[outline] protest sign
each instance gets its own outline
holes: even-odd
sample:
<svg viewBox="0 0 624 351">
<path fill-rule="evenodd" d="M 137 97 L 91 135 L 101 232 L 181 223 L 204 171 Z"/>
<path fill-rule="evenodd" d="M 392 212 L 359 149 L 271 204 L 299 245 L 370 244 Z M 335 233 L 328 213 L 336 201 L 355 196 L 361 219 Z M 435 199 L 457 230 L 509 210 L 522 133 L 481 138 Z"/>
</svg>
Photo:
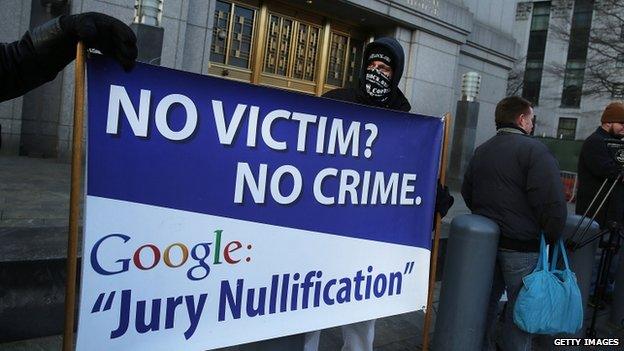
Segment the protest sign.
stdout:
<svg viewBox="0 0 624 351">
<path fill-rule="evenodd" d="M 128 74 L 111 61 L 98 57 L 88 62 L 88 155 L 82 277 L 77 350 L 205 350 L 367 320 L 421 309 L 426 303 L 434 202 L 443 126 L 442 119 L 368 107 L 141 64 Z"/>
</svg>

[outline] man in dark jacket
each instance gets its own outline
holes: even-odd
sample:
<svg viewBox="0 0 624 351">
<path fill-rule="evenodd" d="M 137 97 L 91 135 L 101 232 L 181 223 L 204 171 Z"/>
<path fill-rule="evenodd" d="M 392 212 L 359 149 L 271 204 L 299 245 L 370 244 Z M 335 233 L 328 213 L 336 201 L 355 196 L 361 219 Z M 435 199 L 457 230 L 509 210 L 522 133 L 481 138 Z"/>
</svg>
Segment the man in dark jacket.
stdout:
<svg viewBox="0 0 624 351">
<path fill-rule="evenodd" d="M 485 216 L 498 224 L 501 232 L 488 314 L 488 331 L 484 340 L 484 350 L 493 350 L 492 330 L 498 303 L 506 287 L 508 300 L 502 333 L 506 336 L 501 341 L 502 350 L 531 350 L 531 335 L 517 328 L 513 321 L 513 307 L 524 277 L 532 272 L 536 265 L 538 257 L 540 232 L 544 233 L 548 242 L 553 243 L 559 238 L 567 216 L 562 184 L 557 162 L 544 144 L 528 135 L 533 127 L 533 109 L 528 101 L 520 97 L 508 97 L 499 102 L 495 111 L 497 134 L 476 149 L 467 169 L 462 187 L 462 194 L 466 204 L 474 214 Z"/>
<path fill-rule="evenodd" d="M 622 167 L 616 160 L 615 156 L 607 149 L 607 139 L 622 139 L 624 135 L 624 102 L 612 102 L 605 109 L 601 117 L 601 125 L 584 141 L 578 161 L 578 189 L 575 213 L 581 215 L 586 214 L 591 218 L 596 213 L 595 219 L 602 229 L 615 228 L 621 231 L 624 220 L 624 184 L 622 180 L 615 181 L 620 174 L 624 174 Z M 607 272 L 607 291 L 612 291 L 617 269 L 624 270 L 624 260 L 620 254 L 620 260 L 615 256 Z M 583 240 L 587 239 L 589 235 L 582 237 L 576 235 L 569 244 L 574 245 Z M 611 312 L 611 320 L 617 324 L 620 319 L 615 312 Z M 606 200 L 597 215 L 596 209 L 603 200 Z M 588 212 L 588 208 L 595 196 L 596 200 Z M 607 181 L 603 189 L 598 193 L 604 181 Z M 609 196 L 606 195 L 613 184 L 614 186 Z M 617 311 L 616 307 L 611 311 Z"/>
<path fill-rule="evenodd" d="M 593 216 L 598 204 L 603 200 L 611 184 L 622 171 L 622 167 L 616 162 L 614 157 L 608 152 L 606 139 L 621 139 L 624 135 L 624 102 L 613 102 L 606 107 L 601 118 L 601 126 L 583 142 L 578 164 L 578 187 L 576 207 L 576 213 L 582 215 L 587 209 L 606 178 L 610 180 L 599 196 L 588 215 Z M 621 224 L 624 217 L 624 184 L 620 181 L 615 186 L 611 194 L 595 218 L 602 228 L 606 227 L 608 221 L 615 221 Z"/>
<path fill-rule="evenodd" d="M 56 18 L 25 33 L 23 37 L 18 41 L 10 43 L 0 43 L 0 102 L 18 97 L 31 90 L 55 78 L 58 73 L 76 57 L 76 46 L 78 41 L 83 41 L 87 48 L 97 49 L 105 55 L 113 57 L 127 70 L 132 68 L 137 55 L 136 37 L 130 28 L 122 22 L 112 17 L 98 13 L 84 13 Z"/>
<path fill-rule="evenodd" d="M 394 110 L 409 112 L 411 108 L 409 102 L 398 87 L 404 68 L 404 54 L 403 49 L 399 42 L 393 38 L 383 37 L 367 45 L 363 55 L 363 67 L 358 87 L 336 89 L 325 93 L 323 97 L 366 105 Z M 372 351 L 374 336 L 374 330 L 375 320 L 371 320 L 342 326 L 343 344 L 342 351 Z M 439 186 L 436 199 L 436 212 L 444 216 L 452 205 L 454 199 L 449 193 L 448 188 Z M 317 351 L 321 331 L 314 331 L 306 334 L 304 351 Z"/>
</svg>

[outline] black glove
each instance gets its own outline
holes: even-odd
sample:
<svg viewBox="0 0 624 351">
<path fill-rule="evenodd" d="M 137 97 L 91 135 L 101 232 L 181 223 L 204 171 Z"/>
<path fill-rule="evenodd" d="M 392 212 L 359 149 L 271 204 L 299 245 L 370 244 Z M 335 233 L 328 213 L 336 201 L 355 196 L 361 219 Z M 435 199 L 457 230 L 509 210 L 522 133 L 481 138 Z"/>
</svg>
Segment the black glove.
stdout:
<svg viewBox="0 0 624 351">
<path fill-rule="evenodd" d="M 441 217 L 443 217 L 447 214 L 449 209 L 451 208 L 454 203 L 454 197 L 450 195 L 448 187 L 444 186 L 438 181 L 436 197 L 435 212 L 440 214 Z"/>
<path fill-rule="evenodd" d="M 87 48 L 93 48 L 99 50 L 103 54 L 117 60 L 123 67 L 127 71 L 133 68 L 138 54 L 138 50 L 136 44 L 137 40 L 135 34 L 126 24 L 115 18 L 100 13 L 91 12 L 75 15 L 63 16 L 59 19 L 61 28 L 66 35 L 76 43 L 83 40 Z"/>
</svg>

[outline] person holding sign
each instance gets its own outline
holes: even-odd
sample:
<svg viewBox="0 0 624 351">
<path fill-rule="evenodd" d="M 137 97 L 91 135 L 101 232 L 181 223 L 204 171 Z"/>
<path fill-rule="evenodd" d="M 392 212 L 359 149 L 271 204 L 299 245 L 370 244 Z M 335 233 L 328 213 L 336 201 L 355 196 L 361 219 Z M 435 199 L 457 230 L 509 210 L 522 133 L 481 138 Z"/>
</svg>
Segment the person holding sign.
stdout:
<svg viewBox="0 0 624 351">
<path fill-rule="evenodd" d="M 138 52 L 136 44 L 136 36 L 128 26 L 119 20 L 104 14 L 91 12 L 87 13 L 59 17 L 30 30 L 18 41 L 10 43 L 0 43 L 0 98 L 0 102 L 20 96 L 33 89 L 55 78 L 58 73 L 76 57 L 76 46 L 78 41 L 83 41 L 87 47 L 97 49 L 107 56 L 115 58 L 126 70 L 130 70 L 134 65 Z"/>
<path fill-rule="evenodd" d="M 508 300 L 502 332 L 505 337 L 501 341 L 502 350 L 530 350 L 532 335 L 521 330 L 514 324 L 512 311 L 518 294 L 523 284 L 522 278 L 531 273 L 537 264 L 541 232 L 549 243 L 556 243 L 562 232 L 567 216 L 567 210 L 557 162 L 545 145 L 529 136 L 533 126 L 533 110 L 529 101 L 514 95 L 502 100 L 496 105 L 495 116 L 497 134 L 476 149 L 465 173 L 461 192 L 466 204 L 472 213 L 484 216 L 496 222 L 501 229 L 492 288 L 487 315 L 486 333 L 483 350 L 494 350 L 493 326 L 499 301 L 506 288 Z"/>
<path fill-rule="evenodd" d="M 327 92 L 322 96 L 329 98 L 342 101 L 353 102 L 365 105 L 390 109 L 393 110 L 409 112 L 412 106 L 399 88 L 398 84 L 402 76 L 404 65 L 404 53 L 400 44 L 395 38 L 385 37 L 377 40 L 367 45 L 363 56 L 365 61 L 361 71 L 361 75 L 358 87 L 342 88 L 332 90 Z"/>
<path fill-rule="evenodd" d="M 129 27 L 118 19 L 99 13 L 86 13 L 59 17 L 30 30 L 18 41 L 10 43 L 0 43 L 0 102 L 18 97 L 43 84 L 54 79 L 59 72 L 76 57 L 77 41 L 83 41 L 87 48 L 97 49 L 107 56 L 115 58 L 127 71 L 133 67 L 138 54 L 135 35 Z"/>
<path fill-rule="evenodd" d="M 369 106 L 407 112 L 411 111 L 411 105 L 398 86 L 400 80 L 402 76 L 405 58 L 402 46 L 395 38 L 383 37 L 367 45 L 363 53 L 364 60 L 359 85 L 355 87 L 334 89 L 325 93 L 323 97 L 342 101 L 353 102 Z M 342 326 L 343 340 L 342 351 L 373 351 L 375 320 L 370 320 Z M 447 213 L 454 201 L 447 188 L 438 184 L 436 200 L 436 211 L 443 216 Z M 304 351 L 318 351 L 321 330 L 307 333 L 305 337 Z"/>
</svg>

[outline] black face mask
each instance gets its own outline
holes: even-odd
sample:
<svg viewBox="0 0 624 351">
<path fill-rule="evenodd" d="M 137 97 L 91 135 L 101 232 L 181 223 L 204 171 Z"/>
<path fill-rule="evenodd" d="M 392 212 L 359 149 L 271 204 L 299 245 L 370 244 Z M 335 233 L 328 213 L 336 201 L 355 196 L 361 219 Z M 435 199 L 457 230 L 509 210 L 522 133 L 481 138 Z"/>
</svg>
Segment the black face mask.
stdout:
<svg viewBox="0 0 624 351">
<path fill-rule="evenodd" d="M 367 95 L 372 99 L 376 101 L 384 102 L 390 97 L 391 89 L 391 79 L 379 70 L 375 68 L 367 68 L 366 72 L 365 81 L 365 90 Z"/>
</svg>

